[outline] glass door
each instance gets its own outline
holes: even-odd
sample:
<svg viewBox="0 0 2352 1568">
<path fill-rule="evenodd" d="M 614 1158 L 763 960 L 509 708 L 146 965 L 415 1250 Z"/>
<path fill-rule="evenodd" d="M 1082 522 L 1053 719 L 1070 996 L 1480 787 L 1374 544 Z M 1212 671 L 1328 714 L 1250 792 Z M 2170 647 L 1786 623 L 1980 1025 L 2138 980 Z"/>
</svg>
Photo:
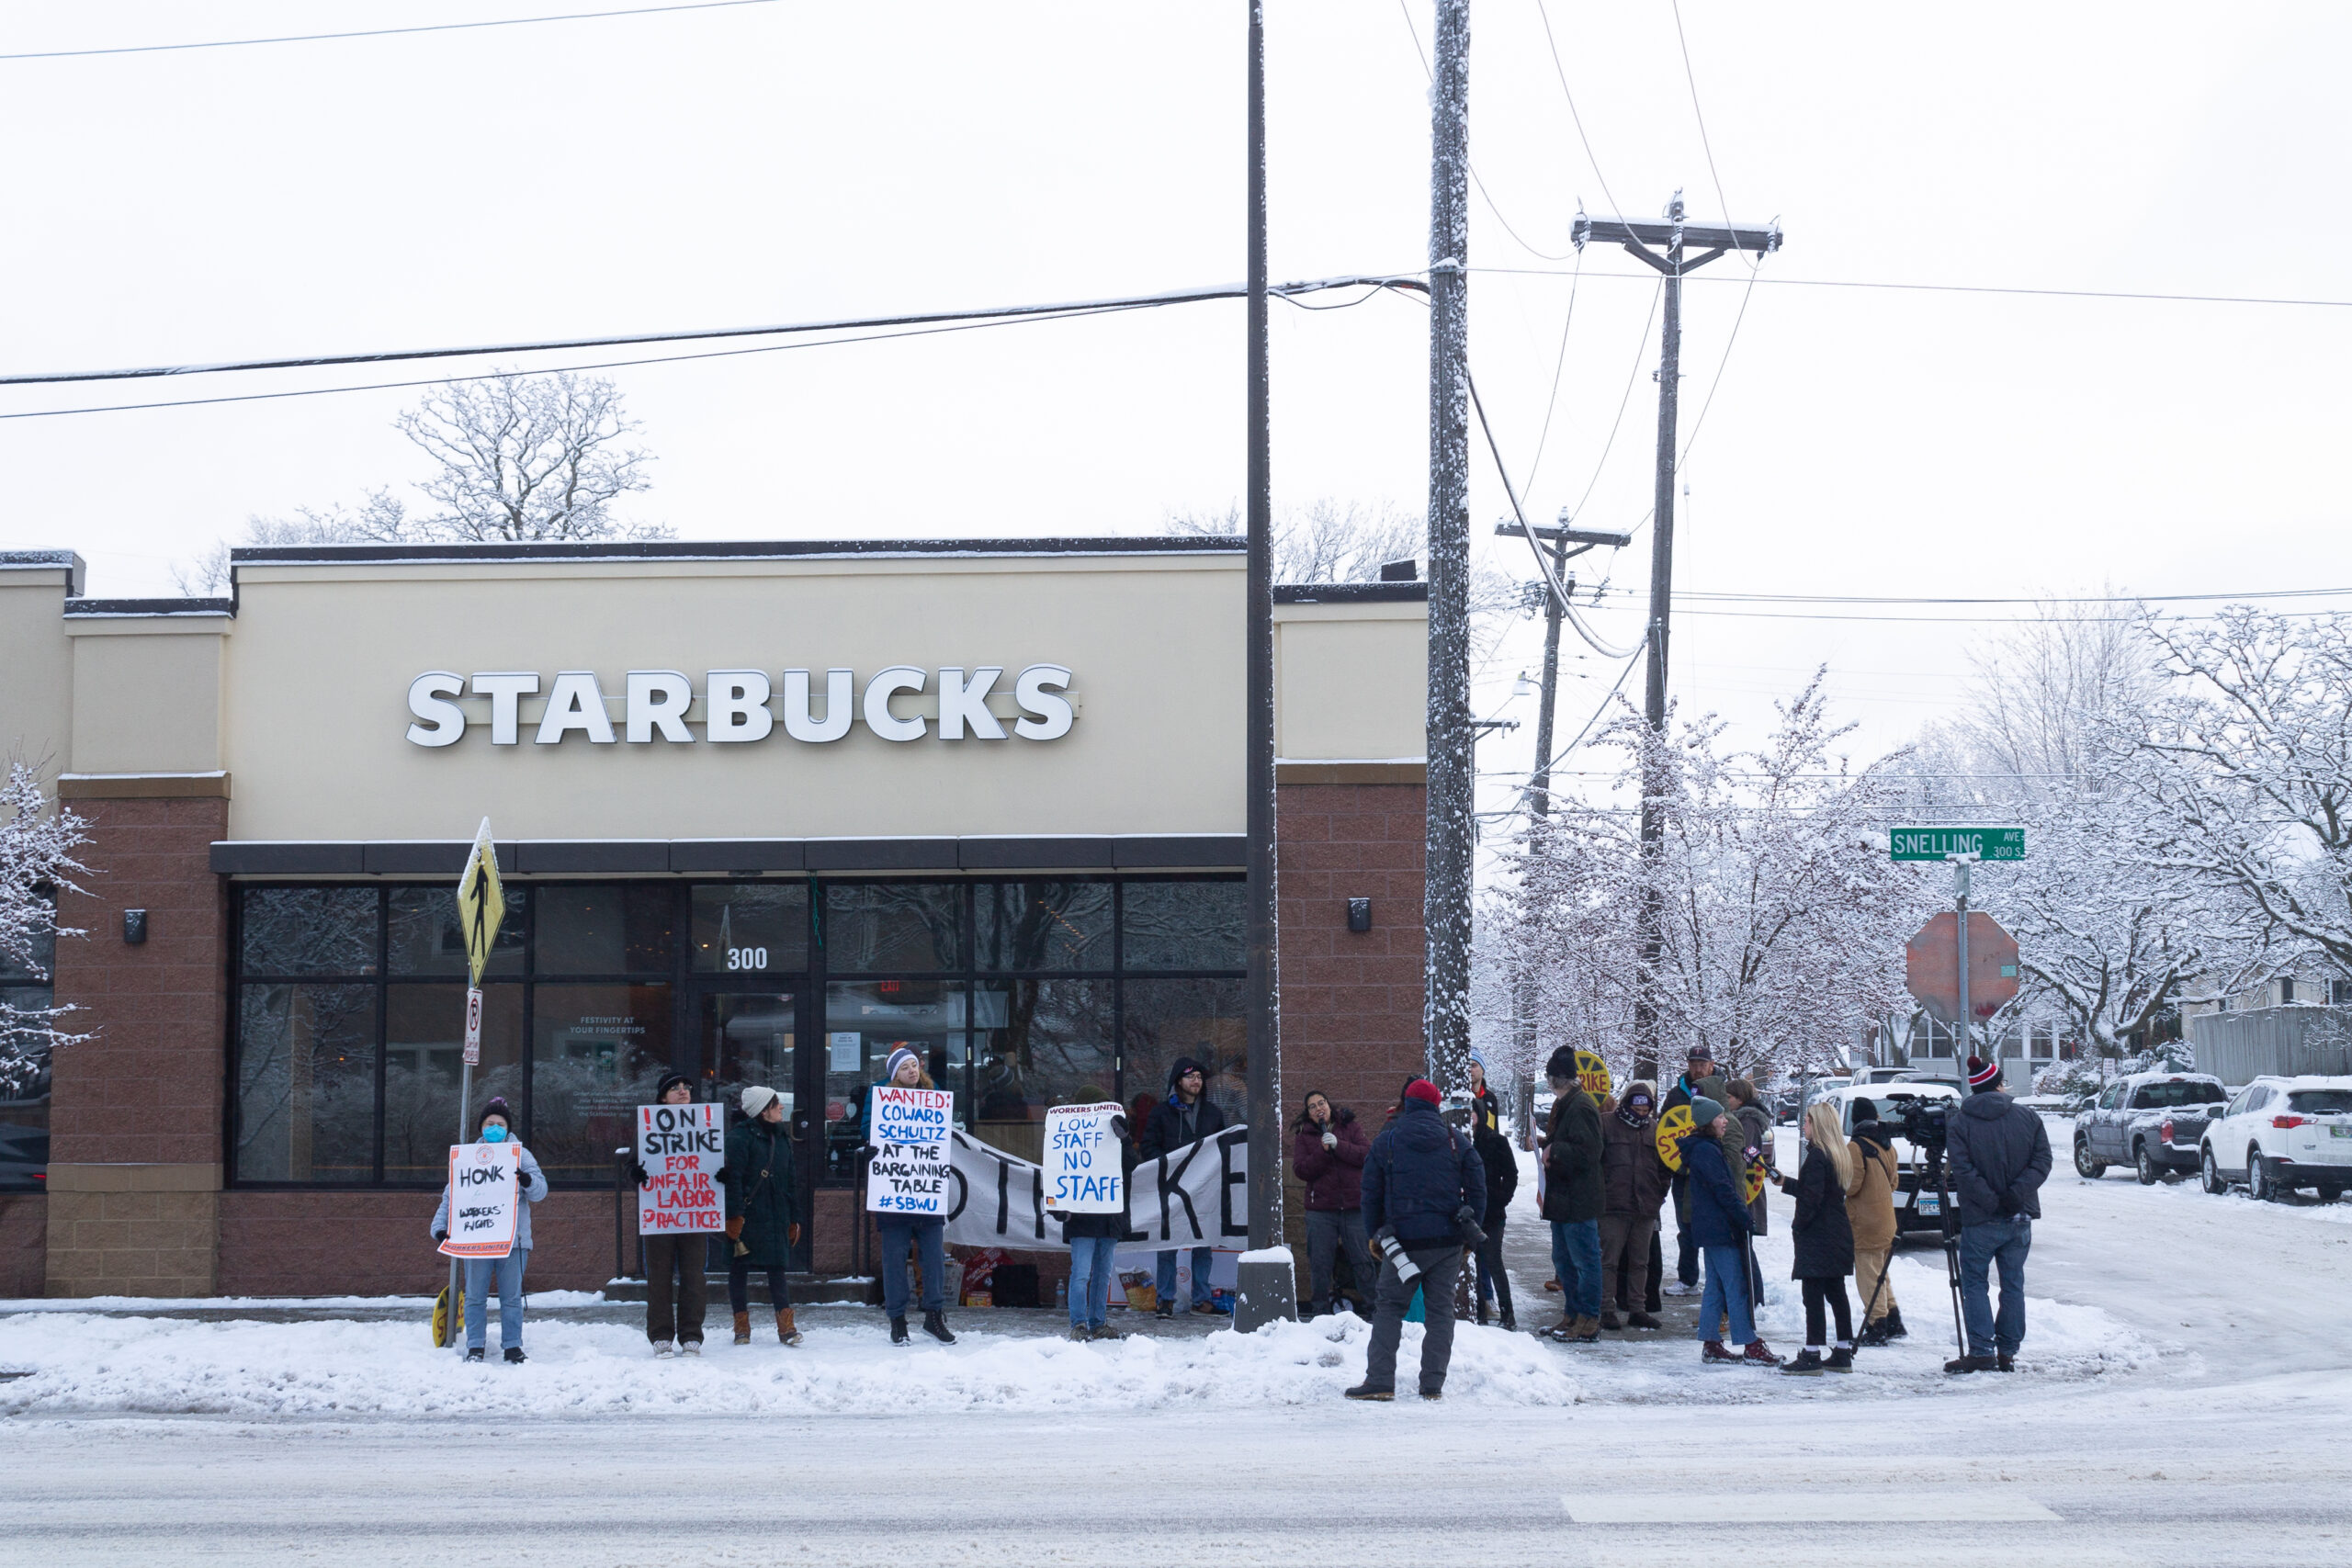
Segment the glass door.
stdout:
<svg viewBox="0 0 2352 1568">
<path fill-rule="evenodd" d="M 731 1127 L 739 1116 L 741 1089 L 755 1084 L 774 1089 L 781 1097 L 796 1145 L 796 1187 L 804 1231 L 793 1262 L 805 1269 L 811 1242 L 811 1194 L 818 1174 L 808 1097 L 800 1090 L 798 991 L 769 986 L 755 989 L 732 989 L 706 985 L 696 998 L 696 1024 L 699 1044 L 699 1077 L 707 1093 L 729 1107 L 728 1124 Z M 714 1265 L 724 1268 L 722 1253 L 714 1247 Z"/>
</svg>

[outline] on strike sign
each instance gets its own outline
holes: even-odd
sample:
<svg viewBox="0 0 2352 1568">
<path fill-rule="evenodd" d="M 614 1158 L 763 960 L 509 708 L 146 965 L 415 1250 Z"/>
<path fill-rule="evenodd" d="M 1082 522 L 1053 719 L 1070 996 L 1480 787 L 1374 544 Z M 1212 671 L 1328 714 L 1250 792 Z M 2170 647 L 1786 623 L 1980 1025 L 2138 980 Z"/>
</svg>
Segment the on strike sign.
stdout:
<svg viewBox="0 0 2352 1568">
<path fill-rule="evenodd" d="M 716 1178 L 724 1164 L 722 1108 L 716 1104 L 661 1104 L 638 1107 L 637 1158 L 649 1176 L 639 1194 L 639 1228 L 641 1235 L 719 1233 L 725 1228 L 723 1198 Z"/>
<path fill-rule="evenodd" d="M 1124 1213 L 1128 1207 L 1120 1147 L 1108 1124 L 1125 1110 L 1117 1101 L 1093 1104 L 1049 1107 L 1045 1120 L 1045 1205 L 1057 1213 Z"/>
<path fill-rule="evenodd" d="M 952 1125 L 952 1093 L 884 1084 L 870 1089 L 869 1137 L 876 1150 L 868 1168 L 867 1209 L 874 1212 L 944 1216 L 949 1202 L 949 1135 Z"/>
<path fill-rule="evenodd" d="M 512 1143 L 493 1144 L 478 1143 L 450 1146 L 448 1235 L 438 1249 L 450 1257 L 503 1258 L 513 1250 L 520 1205 L 520 1146 Z"/>
</svg>

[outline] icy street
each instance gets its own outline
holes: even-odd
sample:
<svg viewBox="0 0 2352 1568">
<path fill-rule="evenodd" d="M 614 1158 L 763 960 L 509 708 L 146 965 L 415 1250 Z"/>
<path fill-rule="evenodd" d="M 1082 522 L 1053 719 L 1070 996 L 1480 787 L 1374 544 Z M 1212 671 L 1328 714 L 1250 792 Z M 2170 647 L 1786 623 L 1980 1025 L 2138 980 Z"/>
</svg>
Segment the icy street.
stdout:
<svg viewBox="0 0 2352 1568">
<path fill-rule="evenodd" d="M 1935 1252 L 1908 1248 L 1894 1276 L 1914 1335 L 1841 1379 L 1701 1369 L 1690 1340 L 1655 1337 L 1580 1350 L 1464 1327 L 1443 1404 L 1347 1405 L 1338 1393 L 1362 1371 L 1361 1325 L 1284 1325 L 1247 1340 L 1216 1332 L 1088 1347 L 987 1330 L 988 1314 L 962 1314 L 962 1345 L 893 1353 L 872 1313 L 812 1308 L 803 1349 L 715 1345 L 701 1363 L 652 1363 L 626 1313 L 534 1320 L 528 1367 L 463 1370 L 428 1349 L 414 1321 L 219 1322 L 40 1309 L 0 1317 L 0 1366 L 33 1372 L 0 1385 L 9 1551 L 25 1562 L 443 1562 L 488 1551 L 510 1563 L 903 1562 L 910 1540 L 959 1562 L 1423 1561 L 1442 1553 L 1539 1551 L 1566 1563 L 1654 1563 L 1664 1554 L 1795 1562 L 1839 1541 L 1899 1562 L 2336 1563 L 2352 1549 L 2352 1353 L 2342 1332 L 2352 1289 L 2352 1205 L 2278 1204 L 2062 1173 L 2049 1185 L 2029 1277 L 2034 1314 L 2019 1375 L 1946 1380 L 1951 1315 Z M 1531 1195 L 1512 1221 L 1525 1319 L 1544 1320 Z M 1795 1294 L 1776 1279 L 1765 1332 L 1792 1349 Z M 1768 1276 L 1786 1272 L 1783 1238 L 1762 1248 Z"/>
</svg>

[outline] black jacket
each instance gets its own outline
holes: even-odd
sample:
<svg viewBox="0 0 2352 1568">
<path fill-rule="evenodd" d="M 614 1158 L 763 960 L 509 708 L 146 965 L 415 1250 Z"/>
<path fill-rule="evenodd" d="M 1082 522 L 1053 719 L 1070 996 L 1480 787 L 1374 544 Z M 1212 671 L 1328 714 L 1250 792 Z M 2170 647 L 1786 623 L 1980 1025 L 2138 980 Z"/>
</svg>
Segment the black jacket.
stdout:
<svg viewBox="0 0 2352 1568">
<path fill-rule="evenodd" d="M 2039 1115 L 1998 1090 L 1972 1094 L 1948 1121 L 1949 1159 L 1963 1226 L 1985 1223 L 2016 1214 L 2040 1219 L 2039 1192 L 2052 1168 L 2052 1156 L 2045 1129 Z"/>
<path fill-rule="evenodd" d="M 1224 1129 L 1226 1122 L 1222 1111 L 1204 1095 L 1192 1108 L 1193 1124 L 1188 1137 L 1182 1124 L 1186 1109 L 1177 1100 L 1175 1084 L 1189 1071 L 1202 1065 L 1188 1057 L 1180 1057 L 1172 1064 L 1168 1077 L 1166 1098 L 1152 1110 L 1135 1148 L 1138 1160 L 1157 1158 Z"/>
<path fill-rule="evenodd" d="M 1853 1272 L 1855 1255 L 1853 1234 L 1846 1208 L 1844 1188 L 1830 1159 L 1808 1140 L 1794 1186 L 1795 1212 L 1792 1225 L 1794 1258 L 1792 1279 L 1839 1279 Z"/>
<path fill-rule="evenodd" d="M 1484 1117 L 1474 1121 L 1473 1139 L 1484 1169 L 1486 1192 L 1482 1227 L 1491 1235 L 1504 1221 L 1520 1178 L 1515 1154 L 1509 1141 Z"/>
<path fill-rule="evenodd" d="M 1453 1133 L 1428 1101 L 1408 1098 L 1388 1128 L 1374 1139 L 1363 1179 L 1363 1219 L 1368 1234 L 1393 1227 L 1398 1242 L 1409 1250 L 1460 1246 L 1461 1239 L 1455 1215 L 1464 1204 L 1480 1216 L 1486 1213 L 1485 1166 L 1470 1141 Z"/>
<path fill-rule="evenodd" d="M 1546 1221 L 1573 1223 L 1600 1219 L 1605 1210 L 1603 1173 L 1603 1134 L 1599 1109 L 1589 1094 L 1579 1086 L 1555 1098 L 1543 1143 L 1546 1179 L 1541 1212 Z"/>
</svg>

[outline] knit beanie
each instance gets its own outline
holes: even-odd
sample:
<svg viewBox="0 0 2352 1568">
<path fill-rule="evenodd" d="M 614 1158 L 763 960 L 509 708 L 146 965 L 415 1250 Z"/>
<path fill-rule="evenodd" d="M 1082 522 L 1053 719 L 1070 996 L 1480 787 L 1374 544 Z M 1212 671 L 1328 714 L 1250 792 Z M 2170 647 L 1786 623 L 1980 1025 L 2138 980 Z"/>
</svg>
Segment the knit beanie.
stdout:
<svg viewBox="0 0 2352 1568">
<path fill-rule="evenodd" d="M 659 1081 L 653 1098 L 657 1103 L 674 1087 L 684 1086 L 691 1091 L 694 1086 L 694 1079 L 685 1074 L 672 1071 Z"/>
<path fill-rule="evenodd" d="M 1422 1100 L 1434 1107 L 1441 1103 L 1441 1095 L 1435 1086 L 1425 1078 L 1415 1078 L 1407 1085 L 1404 1093 L 1406 1098 Z"/>
<path fill-rule="evenodd" d="M 894 1050 L 888 1059 L 884 1077 L 885 1082 L 895 1082 L 901 1066 L 910 1061 L 921 1061 L 916 1053 L 908 1047 L 902 1046 Z"/>
<path fill-rule="evenodd" d="M 1982 1092 L 1998 1089 L 2002 1071 L 1996 1063 L 1987 1063 L 1973 1055 L 1967 1061 L 1968 1082 L 1973 1089 Z"/>
<path fill-rule="evenodd" d="M 777 1091 L 765 1086 L 746 1086 L 741 1092 L 740 1101 L 743 1114 L 749 1118 L 758 1118 L 779 1099 Z"/>
<path fill-rule="evenodd" d="M 502 1097 L 494 1097 L 481 1109 L 477 1117 L 477 1133 L 493 1114 L 502 1119 L 512 1133 L 514 1126 L 514 1117 L 506 1100 Z"/>
<path fill-rule="evenodd" d="M 1727 1114 L 1724 1107 L 1712 1099 L 1699 1097 L 1690 1102 L 1694 1126 L 1702 1129 L 1707 1127 L 1717 1118 Z"/>
</svg>

